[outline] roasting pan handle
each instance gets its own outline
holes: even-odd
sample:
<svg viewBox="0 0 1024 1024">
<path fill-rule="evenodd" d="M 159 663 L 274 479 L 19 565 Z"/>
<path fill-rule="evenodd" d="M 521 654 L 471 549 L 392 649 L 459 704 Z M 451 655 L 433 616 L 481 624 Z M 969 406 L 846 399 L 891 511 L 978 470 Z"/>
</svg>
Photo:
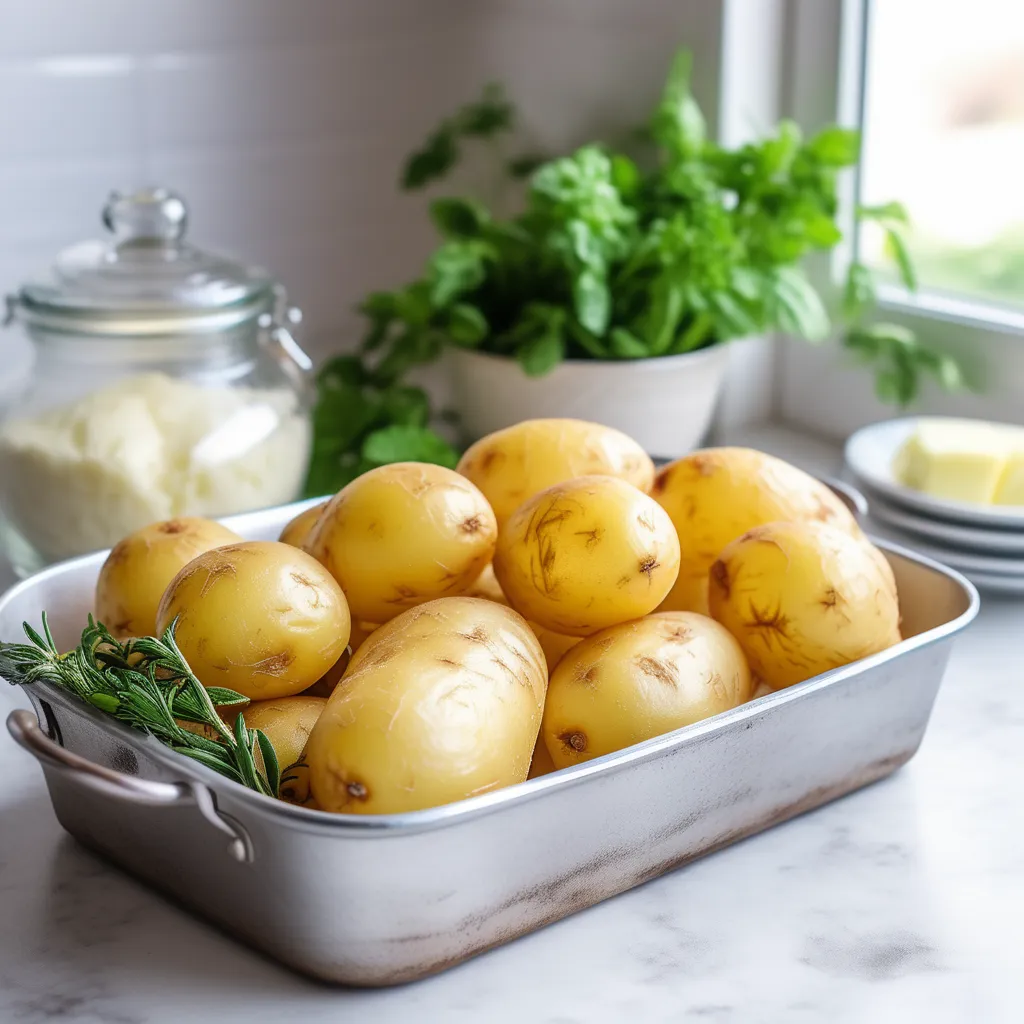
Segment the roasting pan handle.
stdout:
<svg viewBox="0 0 1024 1024">
<path fill-rule="evenodd" d="M 238 823 L 228 820 L 218 811 L 211 791 L 202 783 L 188 782 L 167 783 L 137 778 L 97 764 L 68 750 L 54 741 L 43 731 L 35 714 L 27 710 L 19 709 L 11 712 L 7 719 L 7 727 L 14 740 L 43 764 L 75 780 L 78 784 L 110 798 L 153 807 L 194 805 L 208 822 L 229 838 L 228 853 L 236 860 L 243 863 L 253 861 L 253 850 L 249 837 Z"/>
</svg>

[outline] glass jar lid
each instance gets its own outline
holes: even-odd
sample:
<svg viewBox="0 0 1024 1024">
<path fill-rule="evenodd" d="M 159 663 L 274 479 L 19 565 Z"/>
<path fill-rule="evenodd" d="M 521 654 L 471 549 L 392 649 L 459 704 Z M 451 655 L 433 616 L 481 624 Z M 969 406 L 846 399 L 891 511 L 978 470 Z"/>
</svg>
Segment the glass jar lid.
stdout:
<svg viewBox="0 0 1024 1024">
<path fill-rule="evenodd" d="M 61 251 L 47 277 L 27 283 L 8 302 L 10 315 L 31 324 L 57 330 L 94 334 L 135 335 L 214 331 L 232 327 L 259 316 L 275 304 L 276 282 L 261 268 L 248 266 L 194 247 L 184 240 L 189 213 L 182 198 L 166 188 L 152 188 L 130 194 L 112 193 L 101 217 L 112 238 L 80 243 Z"/>
</svg>

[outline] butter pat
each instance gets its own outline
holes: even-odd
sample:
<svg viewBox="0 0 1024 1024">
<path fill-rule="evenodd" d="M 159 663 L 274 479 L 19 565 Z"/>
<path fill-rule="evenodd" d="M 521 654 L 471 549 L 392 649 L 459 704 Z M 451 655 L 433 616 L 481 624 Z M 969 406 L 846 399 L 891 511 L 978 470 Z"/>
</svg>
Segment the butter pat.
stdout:
<svg viewBox="0 0 1024 1024">
<path fill-rule="evenodd" d="M 895 475 L 906 486 L 939 498 L 974 504 L 993 504 L 1003 484 L 1017 429 L 994 424 L 967 420 L 943 419 L 920 419 L 914 432 L 899 451 L 893 467 Z M 1024 486 L 1024 466 L 1022 478 L 1020 486 Z"/>
<path fill-rule="evenodd" d="M 1024 430 L 1013 451 L 1008 458 L 994 496 L 994 503 L 1000 505 L 1014 505 L 1024 507 Z"/>
</svg>

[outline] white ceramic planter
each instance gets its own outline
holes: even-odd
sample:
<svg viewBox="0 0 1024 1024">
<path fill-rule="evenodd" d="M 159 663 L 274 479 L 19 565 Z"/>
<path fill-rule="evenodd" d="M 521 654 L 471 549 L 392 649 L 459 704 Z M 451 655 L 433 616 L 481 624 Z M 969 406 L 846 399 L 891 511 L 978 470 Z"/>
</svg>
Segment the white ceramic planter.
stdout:
<svg viewBox="0 0 1024 1024">
<path fill-rule="evenodd" d="M 631 361 L 565 361 L 544 377 L 532 378 L 525 375 L 513 359 L 462 349 L 451 349 L 449 355 L 454 403 L 468 437 L 473 440 L 525 419 L 559 417 L 587 419 L 619 429 L 635 439 L 652 456 L 673 457 L 699 445 L 708 430 L 728 364 L 728 348 L 721 346 L 682 355 Z"/>
</svg>

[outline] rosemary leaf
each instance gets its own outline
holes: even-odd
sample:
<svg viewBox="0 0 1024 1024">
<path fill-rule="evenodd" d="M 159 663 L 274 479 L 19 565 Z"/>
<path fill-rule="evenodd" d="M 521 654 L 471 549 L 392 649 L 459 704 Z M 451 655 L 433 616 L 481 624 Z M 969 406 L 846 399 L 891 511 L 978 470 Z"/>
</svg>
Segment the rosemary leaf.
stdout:
<svg viewBox="0 0 1024 1024">
<path fill-rule="evenodd" d="M 281 771 L 271 744 L 261 731 L 247 729 L 241 714 L 230 728 L 221 717 L 217 707 L 239 707 L 248 701 L 243 695 L 224 688 L 206 689 L 191 670 L 176 643 L 173 622 L 161 637 L 133 638 L 122 643 L 90 616 L 78 647 L 67 653 L 59 653 L 44 613 L 41 632 L 25 622 L 24 631 L 30 643 L 0 643 L 0 676 L 17 686 L 45 682 L 67 692 L 125 724 L 155 737 L 172 749 L 264 795 L 277 796 Z M 206 727 L 202 732 L 184 728 L 182 722 Z"/>
</svg>

